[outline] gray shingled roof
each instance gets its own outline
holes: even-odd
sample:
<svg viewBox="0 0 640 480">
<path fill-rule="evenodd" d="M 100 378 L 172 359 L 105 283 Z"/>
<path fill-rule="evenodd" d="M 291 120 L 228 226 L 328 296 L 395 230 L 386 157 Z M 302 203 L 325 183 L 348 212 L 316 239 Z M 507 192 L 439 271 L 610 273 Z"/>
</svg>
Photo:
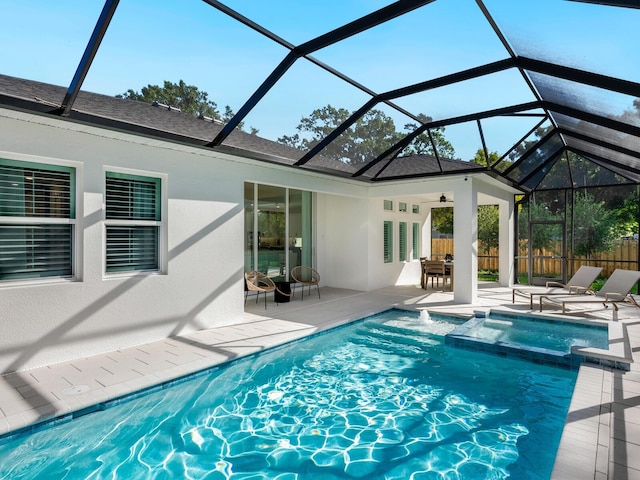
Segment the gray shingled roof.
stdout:
<svg viewBox="0 0 640 480">
<path fill-rule="evenodd" d="M 113 128 L 137 134 L 142 134 L 204 147 L 221 131 L 223 124 L 216 121 L 205 120 L 170 108 L 90 92 L 80 91 L 72 110 L 71 119 L 83 121 L 107 128 Z M 38 111 L 45 115 L 53 115 L 59 118 L 56 113 L 66 93 L 66 88 L 35 81 L 12 77 L 0 74 L 0 102 L 5 105 Z M 285 165 L 293 165 L 306 152 L 239 130 L 235 128 L 223 146 L 213 148 L 225 152 Z M 410 176 L 425 172 L 439 172 L 437 158 L 427 155 L 414 155 L 393 161 L 393 167 L 387 170 L 387 174 L 399 177 Z M 340 171 L 346 176 L 353 174 L 358 168 L 320 155 L 315 157 L 313 163 L 306 165 L 306 169 L 335 174 Z M 469 169 L 466 162 L 451 160 L 441 160 L 444 170 L 448 172 Z M 365 182 L 372 176 L 359 178 Z"/>
</svg>

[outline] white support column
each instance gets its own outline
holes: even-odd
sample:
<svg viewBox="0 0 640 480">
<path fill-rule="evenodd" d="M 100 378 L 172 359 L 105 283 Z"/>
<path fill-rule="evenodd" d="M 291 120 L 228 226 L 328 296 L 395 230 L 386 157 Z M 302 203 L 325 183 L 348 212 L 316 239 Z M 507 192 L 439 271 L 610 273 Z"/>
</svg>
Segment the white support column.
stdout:
<svg viewBox="0 0 640 480">
<path fill-rule="evenodd" d="M 507 287 L 512 286 L 514 282 L 515 264 L 515 205 L 513 197 L 508 201 L 503 201 L 499 202 L 499 281 L 501 286 Z"/>
<path fill-rule="evenodd" d="M 426 217 L 422 227 L 420 256 L 423 257 L 431 258 L 432 238 L 432 208 L 428 205 L 424 206 L 424 208 L 426 211 Z"/>
<path fill-rule="evenodd" d="M 477 188 L 474 184 L 473 176 L 455 189 L 454 194 L 454 274 L 454 302 L 459 303 L 475 303 L 477 296 L 477 237 L 478 229 L 477 210 L 478 206 L 477 193 Z"/>
</svg>

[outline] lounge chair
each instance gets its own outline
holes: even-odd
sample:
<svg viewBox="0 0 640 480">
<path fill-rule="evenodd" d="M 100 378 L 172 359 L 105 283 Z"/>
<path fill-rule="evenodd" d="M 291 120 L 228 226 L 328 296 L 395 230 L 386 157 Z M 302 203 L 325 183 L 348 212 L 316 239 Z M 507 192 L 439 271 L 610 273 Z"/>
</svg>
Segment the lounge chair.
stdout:
<svg viewBox="0 0 640 480">
<path fill-rule="evenodd" d="M 319 286 L 320 276 L 318 272 L 314 269 L 310 267 L 304 266 L 296 266 L 291 270 L 290 275 L 294 282 L 294 288 L 293 292 L 295 293 L 295 288 L 297 284 L 301 284 L 302 288 L 302 301 L 304 297 L 304 286 L 308 286 L 309 295 L 311 286 L 316 286 L 318 293 L 318 297 L 320 298 Z"/>
<path fill-rule="evenodd" d="M 589 290 L 587 294 L 571 295 L 562 295 L 540 296 L 540 312 L 544 303 L 548 303 L 561 306 L 563 314 L 566 313 L 567 307 L 575 304 L 602 303 L 605 308 L 612 304 L 615 310 L 618 311 L 618 303 L 627 302 L 631 303 L 636 306 L 639 306 L 634 299 L 629 293 L 634 284 L 640 279 L 640 271 L 636 271 L 616 269 L 605 283 L 599 291 Z"/>
<path fill-rule="evenodd" d="M 527 297 L 530 302 L 530 308 L 534 309 L 534 296 L 563 295 L 582 294 L 589 290 L 593 282 L 602 271 L 602 267 L 581 266 L 566 284 L 560 282 L 552 281 L 547 282 L 545 287 L 514 287 L 512 290 L 512 303 L 515 303 L 516 295 Z"/>
</svg>

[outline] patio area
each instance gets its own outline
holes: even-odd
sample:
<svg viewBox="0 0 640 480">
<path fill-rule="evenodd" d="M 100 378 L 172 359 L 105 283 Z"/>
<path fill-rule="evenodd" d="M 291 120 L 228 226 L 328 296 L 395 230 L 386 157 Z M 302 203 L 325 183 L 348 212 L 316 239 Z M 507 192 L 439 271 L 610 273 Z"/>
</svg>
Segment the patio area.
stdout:
<svg viewBox="0 0 640 480">
<path fill-rule="evenodd" d="M 243 322 L 178 337 L 63 363 L 0 376 L 0 434 L 27 427 L 41 420 L 87 409 L 92 410 L 96 404 L 246 355 L 394 307 L 412 310 L 426 308 L 433 312 L 469 314 L 478 309 L 502 308 L 522 312 L 529 311 L 528 301 L 511 304 L 511 289 L 484 282 L 478 289 L 478 302 L 473 305 L 453 304 L 453 293 L 411 286 L 390 287 L 370 292 L 322 288 L 320 300 L 314 290 L 301 301 L 299 290 L 291 302 L 277 305 L 269 299 L 266 311 L 262 299 L 257 304 L 254 297 L 248 297 Z M 581 367 L 562 438 L 552 478 L 565 480 L 576 479 L 640 479 L 640 366 L 635 363 L 628 372 L 595 366 Z M 626 323 L 636 362 L 640 359 L 640 320 L 637 309 L 624 305 L 619 312 L 619 321 Z M 603 309 L 592 313 L 593 317 L 611 320 L 611 311 Z"/>
</svg>

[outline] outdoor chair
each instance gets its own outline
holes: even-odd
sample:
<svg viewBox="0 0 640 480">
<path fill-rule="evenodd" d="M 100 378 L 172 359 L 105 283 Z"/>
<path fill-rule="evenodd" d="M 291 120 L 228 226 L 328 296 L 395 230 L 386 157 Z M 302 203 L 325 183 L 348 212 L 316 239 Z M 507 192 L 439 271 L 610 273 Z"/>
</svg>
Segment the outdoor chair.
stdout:
<svg viewBox="0 0 640 480">
<path fill-rule="evenodd" d="M 554 281 L 547 281 L 545 287 L 513 287 L 512 292 L 512 303 L 515 303 L 516 295 L 528 298 L 530 302 L 530 308 L 534 309 L 534 296 L 563 295 L 582 294 L 588 291 L 595 280 L 602 270 L 602 267 L 581 266 L 566 284 Z"/>
<path fill-rule="evenodd" d="M 265 305 L 265 309 L 267 309 L 267 293 L 277 291 L 281 294 L 287 296 L 291 296 L 291 294 L 280 291 L 271 278 L 261 272 L 255 271 L 249 271 L 245 273 L 246 288 L 245 293 L 245 304 L 249 291 L 257 292 L 256 304 L 259 301 L 260 293 L 264 293 Z"/>
<path fill-rule="evenodd" d="M 295 294 L 295 288 L 299 283 L 302 287 L 302 301 L 304 297 L 304 286 L 308 286 L 308 291 L 310 295 L 311 286 L 316 286 L 318 293 L 318 298 L 320 298 L 319 286 L 320 276 L 316 270 L 310 267 L 302 266 L 296 266 L 290 271 L 290 276 L 294 282 L 293 294 Z"/>
<path fill-rule="evenodd" d="M 568 307 L 579 304 L 600 303 L 607 309 L 608 304 L 612 304 L 617 312 L 619 303 L 627 302 L 639 307 L 634 298 L 629 293 L 634 284 L 640 279 L 640 272 L 620 269 L 616 269 L 605 283 L 599 291 L 588 290 L 586 294 L 568 295 L 553 295 L 540 297 L 540 311 L 542 311 L 543 305 L 545 303 L 561 306 L 563 314 L 566 313 Z"/>
<path fill-rule="evenodd" d="M 426 276 L 425 287 L 428 283 L 430 277 L 431 279 L 431 285 L 433 289 L 434 278 L 436 281 L 436 288 L 440 287 L 439 286 L 439 281 L 441 277 L 443 281 L 443 292 L 446 286 L 447 277 L 451 284 L 451 275 L 450 270 L 447 269 L 444 261 L 425 260 L 425 264 Z"/>
<path fill-rule="evenodd" d="M 426 275 L 427 272 L 426 267 L 426 262 L 428 259 L 428 257 L 420 257 L 420 275 L 421 279 L 420 280 L 421 288 L 425 289 L 426 287 L 427 280 Z"/>
</svg>

